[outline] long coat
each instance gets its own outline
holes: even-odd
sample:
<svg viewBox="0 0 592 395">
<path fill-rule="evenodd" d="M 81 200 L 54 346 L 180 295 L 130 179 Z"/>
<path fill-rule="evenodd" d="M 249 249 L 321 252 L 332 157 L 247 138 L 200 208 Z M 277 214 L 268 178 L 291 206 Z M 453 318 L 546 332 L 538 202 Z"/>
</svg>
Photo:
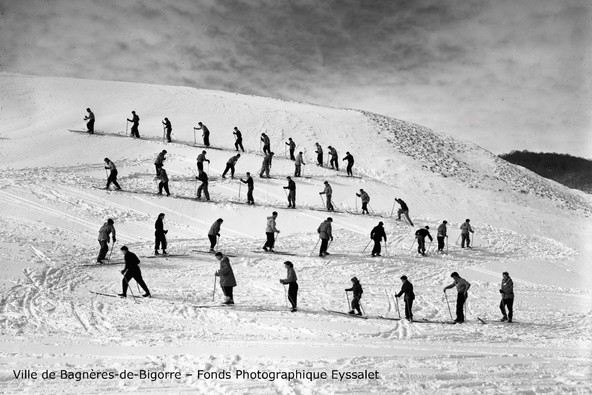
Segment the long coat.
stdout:
<svg viewBox="0 0 592 395">
<path fill-rule="evenodd" d="M 226 255 L 220 261 L 219 278 L 220 276 L 220 285 L 224 287 L 234 287 L 237 285 L 229 259 Z"/>
</svg>

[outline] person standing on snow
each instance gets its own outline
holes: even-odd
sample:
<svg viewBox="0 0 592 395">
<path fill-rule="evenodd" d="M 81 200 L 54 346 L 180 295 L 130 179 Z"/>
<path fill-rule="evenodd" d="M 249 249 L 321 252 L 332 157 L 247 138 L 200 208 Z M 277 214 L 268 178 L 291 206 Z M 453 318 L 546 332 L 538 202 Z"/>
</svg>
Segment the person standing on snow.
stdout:
<svg viewBox="0 0 592 395">
<path fill-rule="evenodd" d="M 362 214 L 369 214 L 368 207 L 367 207 L 370 200 L 370 198 L 368 194 L 362 189 L 360 189 L 360 193 L 356 193 L 356 196 L 361 198 L 362 206 Z"/>
<path fill-rule="evenodd" d="M 287 278 L 279 280 L 281 284 L 289 284 L 288 291 L 288 298 L 290 302 L 292 307 L 291 312 L 297 312 L 297 298 L 298 288 L 297 277 L 293 265 L 290 261 L 285 261 L 284 265 L 287 270 Z"/>
<path fill-rule="evenodd" d="M 198 122 L 199 127 L 194 127 L 194 130 L 202 130 L 203 144 L 204 146 L 209 147 L 210 145 L 210 139 L 209 141 L 210 132 L 206 125 L 205 126 L 202 122 Z"/>
<path fill-rule="evenodd" d="M 356 314 L 360 316 L 362 315 L 360 306 L 360 302 L 363 292 L 362 286 L 356 276 L 351 279 L 352 284 L 352 288 L 345 289 L 346 292 L 352 292 L 353 296 L 351 304 L 351 309 L 348 313 L 352 315 Z"/>
<path fill-rule="evenodd" d="M 294 161 L 295 161 L 294 150 L 295 152 L 296 145 L 292 138 L 288 138 L 289 141 L 285 143 L 285 144 L 289 146 L 290 159 Z"/>
<path fill-rule="evenodd" d="M 122 245 L 121 250 L 124 256 L 125 266 L 121 272 L 124 276 L 122 283 L 122 293 L 117 295 L 121 297 L 126 297 L 127 290 L 129 285 L 129 280 L 135 279 L 138 285 L 144 290 L 145 294 L 141 295 L 144 297 L 150 297 L 151 295 L 142 277 L 141 271 L 139 267 L 140 261 L 136 255 L 128 250 L 128 247 Z"/>
<path fill-rule="evenodd" d="M 95 133 L 94 132 L 95 116 L 93 112 L 92 112 L 90 108 L 87 108 L 86 110 L 88 114 L 84 118 L 85 121 L 88 121 L 86 125 L 87 127 L 87 132 L 91 134 Z"/>
<path fill-rule="evenodd" d="M 203 170 L 203 164 L 206 160 L 209 164 L 211 160 L 207 159 L 206 158 L 206 153 L 207 153 L 204 149 L 201 154 L 198 155 L 197 160 L 197 166 L 198 172 L 202 172 Z"/>
<path fill-rule="evenodd" d="M 223 293 L 225 297 L 223 304 L 228 305 L 234 305 L 233 294 L 233 288 L 237 285 L 232 268 L 230 264 L 229 258 L 220 252 L 216 252 L 215 257 L 220 261 L 220 267 L 218 271 L 214 275 L 220 277 L 220 285 L 222 289 Z"/>
<path fill-rule="evenodd" d="M 465 322 L 465 315 L 464 311 L 465 301 L 467 300 L 469 288 L 471 288 L 471 284 L 465 279 L 460 277 L 457 272 L 453 272 L 450 276 L 454 281 L 453 283 L 443 288 L 445 294 L 447 289 L 456 287 L 456 292 L 458 293 L 456 299 L 456 318 L 455 322 L 459 324 Z"/>
<path fill-rule="evenodd" d="M 422 229 L 420 229 L 415 232 L 415 235 L 417 239 L 418 245 L 418 253 L 424 256 L 426 255 L 425 252 L 425 237 L 429 237 L 431 243 L 434 240 L 429 232 L 429 226 L 426 226 Z"/>
<path fill-rule="evenodd" d="M 263 247 L 266 252 L 274 252 L 273 247 L 274 249 L 275 237 L 275 233 L 281 233 L 276 227 L 276 219 L 278 214 L 275 210 L 270 217 L 267 217 L 266 236 L 267 239 Z"/>
<path fill-rule="evenodd" d="M 315 153 L 317 154 L 317 165 L 319 166 L 323 166 L 323 152 L 322 148 L 319 143 L 315 143 L 316 147 Z"/>
<path fill-rule="evenodd" d="M 447 222 L 445 219 L 439 226 L 437 230 L 437 232 L 438 252 L 441 253 L 443 252 L 445 245 L 445 238 L 447 238 Z"/>
<path fill-rule="evenodd" d="M 354 164 L 354 159 L 352 155 L 348 152 L 346 152 L 346 156 L 344 157 L 343 161 L 347 161 L 347 175 L 349 176 L 353 176 L 352 168 Z"/>
<path fill-rule="evenodd" d="M 243 153 L 244 152 L 245 152 L 242 142 L 242 134 L 238 128 L 236 127 L 234 127 L 234 129 L 233 133 L 235 136 L 235 148 L 237 152 L 239 150 L 239 146 Z"/>
<path fill-rule="evenodd" d="M 104 263 L 106 255 L 109 250 L 110 235 L 112 232 L 113 243 L 117 242 L 116 241 L 116 232 L 114 226 L 114 220 L 110 218 L 101 226 L 98 236 L 98 241 L 100 245 L 100 249 L 99 254 L 96 260 L 97 263 Z"/>
<path fill-rule="evenodd" d="M 266 178 L 270 178 L 270 170 L 272 162 L 272 159 L 274 155 L 274 152 L 268 152 L 270 153 L 266 154 L 264 158 L 262 163 L 262 167 L 259 175 L 261 179 L 262 177 L 263 179 L 263 175 L 265 172 Z"/>
<path fill-rule="evenodd" d="M 233 156 L 227 161 L 225 170 L 224 171 L 221 178 L 225 178 L 226 174 L 230 169 L 231 174 L 231 178 L 234 178 L 235 168 L 236 163 L 241 156 L 240 153 L 234 156 Z"/>
<path fill-rule="evenodd" d="M 203 192 L 205 197 L 207 201 L 210 201 L 210 197 L 208 189 L 208 178 L 207 174 L 203 171 L 201 171 L 196 178 L 196 179 L 201 181 L 203 183 L 198 187 L 197 191 L 197 195 L 196 198 L 201 199 L 202 190 Z"/>
<path fill-rule="evenodd" d="M 158 189 L 158 195 L 162 195 L 162 190 L 164 189 L 166 193 L 166 196 L 170 196 L 169 186 L 168 185 L 169 181 L 168 176 L 165 169 L 161 167 L 158 175 L 157 178 L 159 180 Z"/>
<path fill-rule="evenodd" d="M 408 207 L 405 202 L 401 199 L 395 198 L 395 201 L 400 204 L 400 208 L 397 213 L 398 213 L 398 220 L 402 219 L 401 218 L 401 214 L 403 214 L 410 225 L 413 226 L 413 224 L 409 216 L 409 211 Z"/>
<path fill-rule="evenodd" d="M 500 304 L 500 309 L 503 316 L 501 320 L 502 322 L 507 321 L 508 323 L 512 323 L 513 315 L 513 307 L 514 297 L 513 286 L 513 282 L 509 275 L 509 273 L 505 271 L 502 275 L 502 280 L 499 292 L 500 292 L 502 298 Z M 508 310 L 506 315 L 506 306 Z"/>
<path fill-rule="evenodd" d="M 140 119 L 138 115 L 137 115 L 135 111 L 132 111 L 132 119 L 127 119 L 128 122 L 132 122 L 131 135 L 133 137 L 140 138 L 139 131 L 139 123 Z"/>
<path fill-rule="evenodd" d="M 381 242 L 383 238 L 386 244 L 387 239 L 385 231 L 383 227 L 383 223 L 384 222 L 380 221 L 377 226 L 372 229 L 370 236 L 374 242 L 374 246 L 372 250 L 372 257 L 381 256 Z"/>
<path fill-rule="evenodd" d="M 162 244 L 162 251 L 163 255 L 167 255 L 166 249 L 167 245 L 166 235 L 168 232 L 168 230 L 164 230 L 164 226 L 163 222 L 165 215 L 164 213 L 160 213 L 155 223 L 155 247 L 154 254 L 159 255 L 158 250 Z"/>
<path fill-rule="evenodd" d="M 305 164 L 303 160 L 303 153 L 301 150 L 296 157 L 295 162 L 295 169 L 294 176 L 297 177 L 301 177 L 301 166 Z"/>
<path fill-rule="evenodd" d="M 106 164 L 105 169 L 109 169 L 110 170 L 108 178 L 106 187 L 103 189 L 109 189 L 112 182 L 115 187 L 115 190 L 121 190 L 121 188 L 117 181 L 117 177 L 118 173 L 117 169 L 115 165 L 109 158 L 105 158 L 104 161 Z"/>
<path fill-rule="evenodd" d="M 325 184 L 324 190 L 318 194 L 322 195 L 326 195 L 326 207 L 328 211 L 334 211 L 334 208 L 332 202 L 332 189 L 328 181 L 324 181 L 324 186 Z"/>
<path fill-rule="evenodd" d="M 223 224 L 223 219 L 219 217 L 212 225 L 208 233 L 208 237 L 210 241 L 210 247 L 209 252 L 214 252 L 214 247 L 216 246 L 218 239 L 220 236 L 220 229 L 222 222 Z"/>
<path fill-rule="evenodd" d="M 268 136 L 264 133 L 261 134 L 261 139 L 260 139 L 263 143 L 263 152 L 264 154 L 268 154 L 271 152 L 270 147 L 270 140 Z"/>
<path fill-rule="evenodd" d="M 332 219 L 333 218 L 329 217 L 320 224 L 317 230 L 319 234 L 319 238 L 321 239 L 321 244 L 319 252 L 319 256 L 324 257 L 330 254 L 327 252 L 329 241 L 333 242 L 332 229 Z"/>
<path fill-rule="evenodd" d="M 164 164 L 163 163 L 165 159 L 166 161 L 165 155 L 166 157 L 167 152 L 166 150 L 162 150 L 157 156 L 154 162 L 155 167 L 156 171 L 156 175 L 158 176 L 161 168 L 162 168 Z"/>
<path fill-rule="evenodd" d="M 162 123 L 164 126 L 166 133 L 166 138 L 169 143 L 171 142 L 171 139 L 172 127 L 171 123 L 167 117 L 166 116 L 162 122 Z"/>
<path fill-rule="evenodd" d="M 401 289 L 399 293 L 395 295 L 398 298 L 404 294 L 405 308 L 405 318 L 410 321 L 414 320 L 413 319 L 412 309 L 413 301 L 415 297 L 413 290 L 413 286 L 408 280 L 407 276 L 404 275 L 400 277 L 402 284 Z"/>
<path fill-rule="evenodd" d="M 335 148 L 331 146 L 328 146 L 330 157 L 331 155 L 330 164 L 332 169 L 334 169 L 339 170 L 338 163 L 338 156 L 337 152 Z"/>
<path fill-rule="evenodd" d="M 470 237 L 469 232 L 474 234 L 474 232 L 469 223 L 471 219 L 466 219 L 466 221 L 460 226 L 461 232 L 461 248 L 465 248 L 465 242 L 467 248 L 471 248 L 470 245 Z"/>
<path fill-rule="evenodd" d="M 289 175 L 287 178 L 288 182 L 287 186 L 283 187 L 283 189 L 287 189 L 289 191 L 287 196 L 288 200 L 288 208 L 295 208 L 295 203 L 296 187 L 295 183 Z"/>
<path fill-rule="evenodd" d="M 254 181 L 252 177 L 251 176 L 250 172 L 246 173 L 247 178 L 246 180 L 240 179 L 241 183 L 246 183 L 248 188 L 247 191 L 247 203 L 250 204 L 254 204 L 253 192 L 254 188 Z"/>
</svg>

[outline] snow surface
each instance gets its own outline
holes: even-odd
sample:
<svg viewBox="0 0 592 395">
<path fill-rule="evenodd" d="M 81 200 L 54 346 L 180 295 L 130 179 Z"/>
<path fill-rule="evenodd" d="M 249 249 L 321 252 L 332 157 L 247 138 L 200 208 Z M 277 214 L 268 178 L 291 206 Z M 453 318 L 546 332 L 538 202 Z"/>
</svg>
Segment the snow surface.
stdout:
<svg viewBox="0 0 592 395">
<path fill-rule="evenodd" d="M 366 112 L 179 87 L 0 74 L 0 214 L 0 325 L 0 392 L 5 393 L 279 393 L 283 394 L 348 393 L 509 393 L 591 393 L 591 299 L 591 196 L 567 188 L 504 161 L 476 145 L 406 122 Z M 98 253 L 97 231 L 108 217 L 114 218 L 118 236 L 113 258 L 122 259 L 118 247 L 125 244 L 140 257 L 143 276 L 155 298 L 149 300 L 119 299 L 92 294 L 88 291 L 116 294 L 121 290 L 121 265 L 90 267 Z M 399 276 L 406 274 L 415 287 L 414 317 L 442 322 L 450 319 L 442 288 L 450 283 L 450 272 L 457 271 L 472 284 L 468 304 L 468 321 L 461 325 L 382 320 L 377 315 L 398 317 L 393 294 L 400 290 Z M 223 218 L 219 250 L 229 254 L 238 283 L 233 308 L 200 308 L 195 305 L 211 304 L 216 259 L 208 253 L 207 231 L 216 218 Z M 200 120 L 210 128 L 213 149 L 208 149 L 211 203 L 195 201 L 195 158 L 202 149 L 194 147 L 193 128 Z M 326 179 L 332 184 L 337 213 L 332 213 L 335 240 L 326 259 L 316 257 L 317 227 L 326 217 L 318 193 Z M 419 258 L 412 247 L 416 227 L 430 225 L 433 237 L 440 221 L 449 220 L 449 253 Z M 234 152 L 232 130 L 235 125 L 243 132 L 246 152 L 237 163 L 237 176 L 249 171 L 255 176 L 255 207 L 245 205 L 246 189 L 236 180 L 218 177 Z M 305 155 L 304 179 L 297 179 L 297 210 L 286 210 L 285 177 L 293 172 L 293 163 L 285 157 L 284 141 L 292 137 Z M 143 369 L 153 372 L 181 372 L 181 379 L 60 379 L 60 372 L 139 372 Z M 347 311 L 344 289 L 356 275 L 364 286 L 363 307 L 370 318 L 365 320 L 326 313 L 323 308 Z M 503 270 L 509 271 L 515 283 L 515 324 L 499 323 L 499 284 Z M 280 279 L 286 276 L 283 261 L 292 260 L 299 278 L 299 313 L 289 313 Z M 159 212 L 164 212 L 171 254 L 183 255 L 152 259 L 154 222 Z M 296 256 L 270 255 L 260 253 L 268 214 L 279 211 L 277 251 L 290 251 Z M 153 159 L 164 148 L 168 153 L 165 165 L 170 177 L 171 197 L 155 196 Z M 372 259 L 365 248 L 371 228 L 383 220 L 388 236 L 386 257 Z M 237 379 L 234 374 L 243 370 L 253 373 L 285 372 L 328 373 L 329 379 Z M 315 166 L 314 142 L 335 146 L 340 154 L 340 172 Z M 256 177 L 262 162 L 258 137 L 266 131 L 276 153 L 269 181 Z M 104 156 L 115 161 L 124 192 L 99 190 L 105 184 Z M 457 243 L 458 227 L 468 217 L 475 230 L 475 249 L 462 251 Z M 395 196 L 407 201 L 415 228 L 390 216 Z M 72 133 L 66 129 L 84 129 L 85 107 L 91 107 L 97 116 L 97 136 Z M 371 195 L 370 209 L 383 217 L 354 214 L 361 204 L 354 194 L 362 187 Z M 332 370 L 343 372 L 379 371 L 379 379 L 330 379 Z M 125 136 L 126 120 L 135 109 L 140 118 L 140 140 Z M 166 116 L 173 122 L 173 143 L 163 144 L 161 120 Z M 354 178 L 346 177 L 343 159 L 346 150 L 355 155 Z M 14 371 L 22 369 L 38 372 L 39 379 L 15 379 Z M 203 379 L 198 372 L 228 372 L 232 379 Z M 55 380 L 40 378 L 45 370 L 58 372 Z M 454 314 L 455 292 L 447 293 Z M 221 291 L 216 289 L 216 305 L 222 301 Z"/>
</svg>

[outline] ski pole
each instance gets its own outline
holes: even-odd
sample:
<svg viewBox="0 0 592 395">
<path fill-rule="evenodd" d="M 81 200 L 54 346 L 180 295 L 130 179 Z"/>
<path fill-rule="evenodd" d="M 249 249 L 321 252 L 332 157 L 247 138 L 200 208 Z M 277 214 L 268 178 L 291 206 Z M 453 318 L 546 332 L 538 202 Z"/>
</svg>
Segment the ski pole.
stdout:
<svg viewBox="0 0 592 395">
<path fill-rule="evenodd" d="M 363 250 L 362 253 L 364 253 L 368 247 L 372 240 L 372 238 L 367 244 Z"/>
<path fill-rule="evenodd" d="M 239 189 L 238 196 L 238 200 L 240 200 L 240 196 L 241 192 L 242 182 L 239 181 Z"/>
<path fill-rule="evenodd" d="M 124 281 L 125 281 L 130 292 L 135 303 L 138 303 L 133 292 L 128 280 L 127 279 L 124 273 L 123 275 Z"/>
<path fill-rule="evenodd" d="M 445 237 L 446 243 L 446 252 L 448 252 L 448 236 Z"/>
<path fill-rule="evenodd" d="M 414 239 L 414 240 L 411 247 L 410 248 L 409 250 L 410 252 L 415 244 L 416 239 Z"/>
<path fill-rule="evenodd" d="M 287 293 L 286 286 L 287 285 L 283 284 L 285 293 L 286 306 L 287 308 L 289 307 L 288 304 L 288 297 Z"/>
<path fill-rule="evenodd" d="M 217 277 L 215 274 L 214 279 L 214 284 L 213 291 L 212 300 L 214 303 L 215 298 L 216 284 L 216 277 Z"/>
<path fill-rule="evenodd" d="M 312 254 L 316 248 L 320 240 L 320 238 L 319 238 L 313 248 L 309 254 L 309 255 L 313 255 Z"/>
<path fill-rule="evenodd" d="M 431 240 L 430 243 L 427 250 L 429 251 L 427 252 L 431 252 L 431 248 L 432 242 Z"/>
<path fill-rule="evenodd" d="M 396 296 L 394 297 L 396 304 L 397 311 L 398 315 L 398 318 L 401 319 L 400 311 L 398 302 L 398 298 Z"/>
<path fill-rule="evenodd" d="M 323 208 L 325 205 L 325 203 L 323 198 L 322 195 L 319 195 L 322 201 Z"/>
<path fill-rule="evenodd" d="M 109 263 L 110 261 L 111 256 L 113 249 L 113 248 L 116 242 L 114 241 L 112 244 L 112 245 L 109 256 L 107 260 L 108 260 Z"/>
<path fill-rule="evenodd" d="M 358 210 L 358 206 L 357 203 L 358 199 L 356 196 L 355 201 L 355 211 L 357 214 Z"/>
<path fill-rule="evenodd" d="M 217 235 L 217 241 L 216 245 L 219 251 L 221 249 L 220 246 L 220 237 L 221 236 Z"/>
<path fill-rule="evenodd" d="M 390 216 L 392 217 L 394 212 L 396 201 L 393 201 L 393 204 Z"/>
<path fill-rule="evenodd" d="M 449 302 L 447 296 L 446 292 L 444 290 L 446 300 L 448 307 L 449 312 L 451 320 L 453 320 L 453 319 L 451 311 Z"/>
<path fill-rule="evenodd" d="M 194 134 L 194 145 L 197 145 L 196 140 L 196 129 L 194 126 L 193 130 Z"/>
<path fill-rule="evenodd" d="M 363 315 L 367 315 L 366 314 L 363 308 L 361 301 L 359 302 L 360 310 L 362 311 Z"/>
<path fill-rule="evenodd" d="M 127 136 L 129 124 L 129 122 L 130 121 L 126 120 L 126 134 L 125 132 L 126 136 Z"/>
<path fill-rule="evenodd" d="M 346 296 L 348 304 L 348 311 L 351 310 L 351 306 L 349 298 L 347 291 L 345 291 Z"/>
<path fill-rule="evenodd" d="M 163 137 L 162 141 L 164 144 L 165 140 L 165 137 L 166 131 L 164 123 L 163 125 Z"/>
<path fill-rule="evenodd" d="M 461 236 L 461 235 L 460 233 L 457 239 L 456 238 L 455 244 L 458 245 L 458 242 Z"/>
</svg>

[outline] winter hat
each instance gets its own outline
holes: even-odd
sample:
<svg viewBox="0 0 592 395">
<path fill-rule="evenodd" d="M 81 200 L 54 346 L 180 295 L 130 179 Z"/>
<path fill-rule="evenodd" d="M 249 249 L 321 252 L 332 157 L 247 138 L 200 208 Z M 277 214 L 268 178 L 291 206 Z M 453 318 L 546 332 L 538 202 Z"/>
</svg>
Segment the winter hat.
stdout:
<svg viewBox="0 0 592 395">
<path fill-rule="evenodd" d="M 215 256 L 218 257 L 222 257 L 223 256 L 222 252 L 216 252 Z"/>
<path fill-rule="evenodd" d="M 506 271 L 505 271 L 501 274 L 506 275 L 510 276 L 508 275 L 510 274 Z"/>
<path fill-rule="evenodd" d="M 128 247 L 127 246 L 123 246 L 119 249 L 122 251 L 129 251 Z"/>
<path fill-rule="evenodd" d="M 425 229 L 429 229 L 429 225 L 428 227 L 426 224 Z"/>
<path fill-rule="evenodd" d="M 112 224 L 114 223 L 114 220 L 110 218 L 107 220 L 107 223 Z"/>
<path fill-rule="evenodd" d="M 466 222 L 470 222 L 470 219 L 466 219 Z"/>
<path fill-rule="evenodd" d="M 381 221 L 380 221 L 378 225 L 382 226 L 383 225 L 385 224 Z"/>
<path fill-rule="evenodd" d="M 457 272 L 453 272 L 450 277 L 454 277 L 452 278 L 456 277 L 460 277 L 458 273 Z"/>
<path fill-rule="evenodd" d="M 445 219 L 443 222 L 443 224 L 447 224 L 448 223 Z"/>
<path fill-rule="evenodd" d="M 357 277 L 352 277 L 351 281 L 357 283 L 359 283 L 359 279 L 358 281 Z"/>
<path fill-rule="evenodd" d="M 402 280 L 407 280 L 407 276 L 404 275 L 399 278 Z"/>
<path fill-rule="evenodd" d="M 329 217 L 328 216 L 327 221 L 332 222 L 333 221 L 331 217 Z"/>
</svg>

